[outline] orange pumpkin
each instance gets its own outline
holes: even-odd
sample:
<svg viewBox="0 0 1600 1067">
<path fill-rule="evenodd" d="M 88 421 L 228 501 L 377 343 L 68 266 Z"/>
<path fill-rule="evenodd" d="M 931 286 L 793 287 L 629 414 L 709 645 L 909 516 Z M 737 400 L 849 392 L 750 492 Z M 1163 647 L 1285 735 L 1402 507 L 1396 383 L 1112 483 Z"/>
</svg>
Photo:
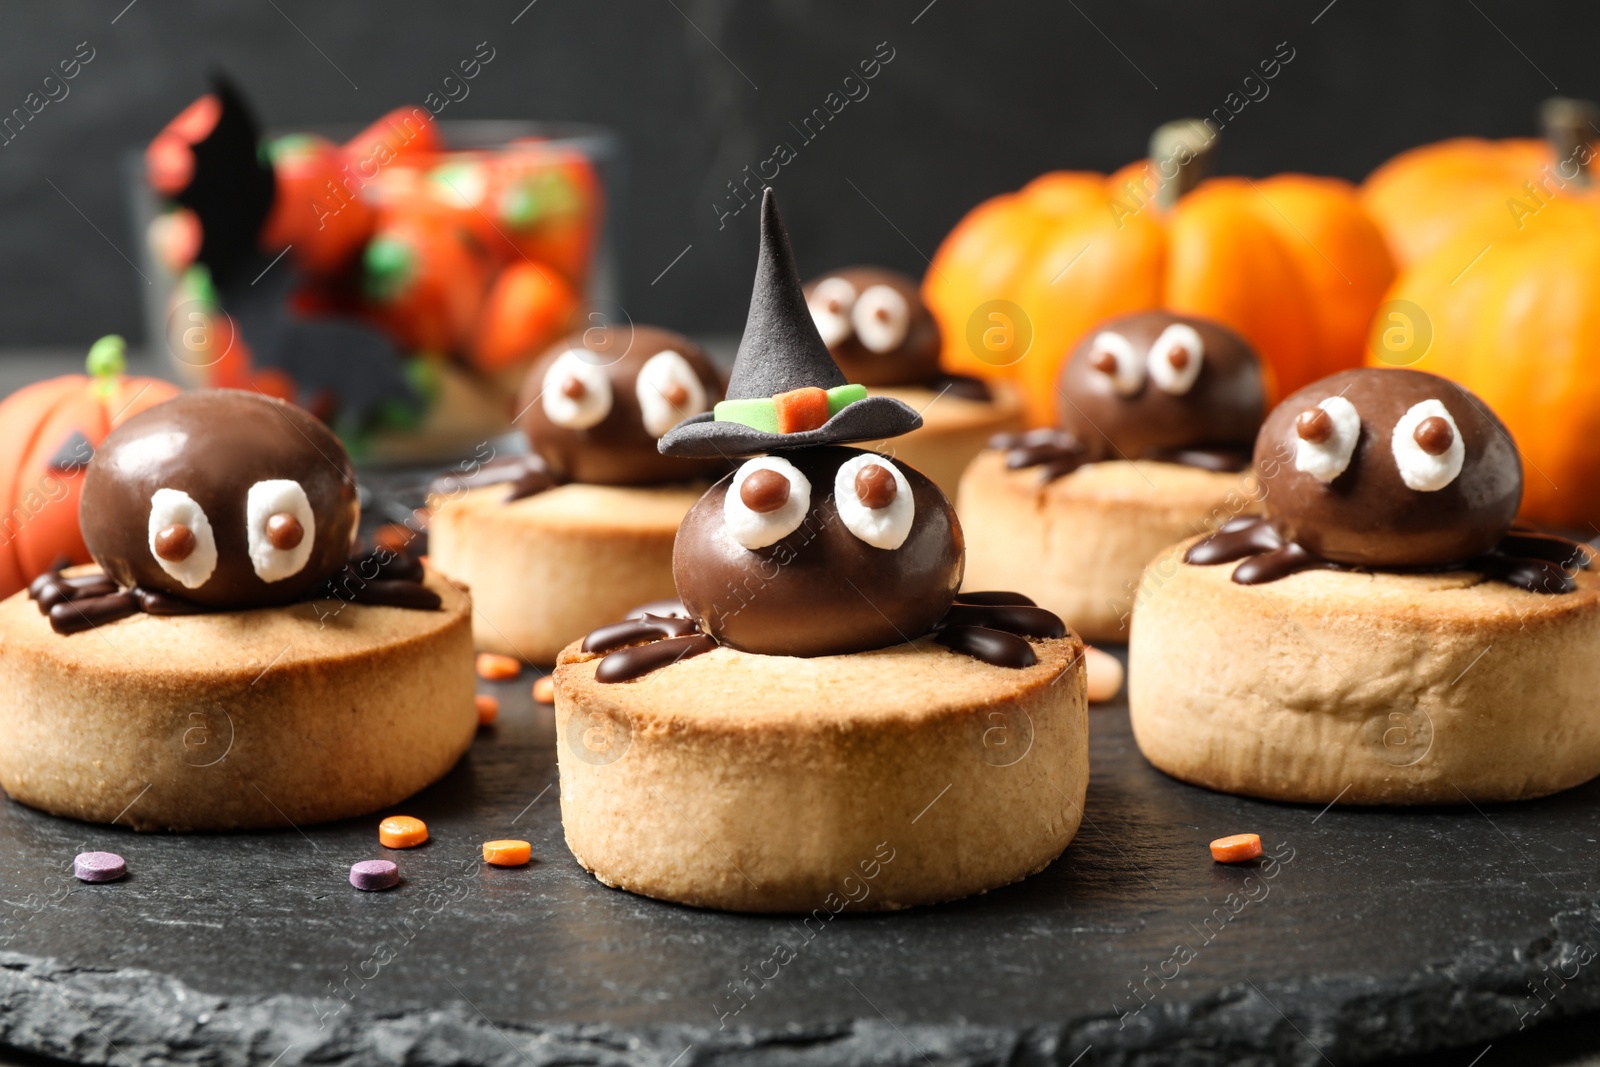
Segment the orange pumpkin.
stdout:
<svg viewBox="0 0 1600 1067">
<path fill-rule="evenodd" d="M 1198 122 L 1168 124 L 1153 137 L 1151 157 L 1111 175 L 1056 171 L 974 208 L 941 243 L 924 280 L 924 296 L 944 331 L 948 369 L 1022 384 L 1032 423 L 1053 422 L 1057 371 L 1075 342 L 1098 322 L 1121 313 L 1160 308 L 1211 318 L 1249 338 L 1273 370 L 1279 395 L 1361 362 L 1368 321 L 1395 272 L 1382 235 L 1360 207 L 1354 186 L 1340 180 L 1291 174 L 1264 179 L 1220 178 L 1198 181 L 1215 136 Z"/>
<path fill-rule="evenodd" d="M 1462 137 L 1424 145 L 1399 154 L 1375 170 L 1361 186 L 1361 202 L 1385 234 L 1398 267 L 1403 269 L 1430 255 L 1455 234 L 1467 219 L 1496 207 L 1514 218 L 1519 211 L 1517 204 L 1543 195 L 1569 180 L 1560 169 L 1575 170 L 1573 155 L 1587 145 L 1593 105 L 1558 98 L 1546 101 L 1540 112 L 1545 139 L 1524 138 L 1500 140 Z"/>
<path fill-rule="evenodd" d="M 1402 272 L 1387 296 L 1391 303 L 1373 324 L 1372 363 L 1411 366 L 1450 378 L 1477 395 L 1502 418 L 1516 441 L 1524 466 L 1523 516 L 1533 521 L 1574 528 L 1589 536 L 1600 521 L 1600 379 L 1593 354 L 1600 349 L 1600 190 L 1571 183 L 1565 191 L 1539 200 L 1525 199 L 1515 214 L 1496 202 L 1457 224 L 1455 233 Z"/>
<path fill-rule="evenodd" d="M 8 458 L 0 473 L 0 596 L 10 596 L 62 556 L 81 564 L 91 560 L 78 526 L 78 504 L 85 464 L 110 430 L 133 415 L 176 395 L 178 387 L 160 380 L 123 377 L 123 339 L 109 336 L 96 343 L 89 353 L 90 375 L 70 375 L 39 382 L 21 389 L 0 402 L 0 454 Z"/>
</svg>

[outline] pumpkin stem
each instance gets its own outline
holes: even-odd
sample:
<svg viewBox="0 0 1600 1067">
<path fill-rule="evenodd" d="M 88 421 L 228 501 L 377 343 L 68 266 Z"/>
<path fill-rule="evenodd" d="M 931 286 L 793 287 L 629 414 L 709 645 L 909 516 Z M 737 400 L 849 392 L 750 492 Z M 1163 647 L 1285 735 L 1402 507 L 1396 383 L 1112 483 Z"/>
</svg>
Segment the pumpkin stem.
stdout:
<svg viewBox="0 0 1600 1067">
<path fill-rule="evenodd" d="M 1211 171 L 1213 165 L 1216 133 L 1206 122 L 1196 119 L 1180 119 L 1161 125 L 1151 136 L 1148 155 L 1160 181 L 1156 194 L 1157 202 L 1163 210 L 1170 210 L 1182 196 L 1199 184 Z"/>
<path fill-rule="evenodd" d="M 1591 101 L 1561 97 L 1553 97 L 1544 101 L 1540 108 L 1540 123 L 1545 137 L 1554 150 L 1560 175 L 1581 185 L 1588 185 L 1592 180 L 1590 167 L 1594 157 L 1593 142 L 1600 139 L 1600 107 Z"/>
<path fill-rule="evenodd" d="M 102 385 L 110 385 L 126 371 L 126 343 L 123 337 L 116 335 L 107 335 L 96 341 L 89 350 L 86 362 L 87 372 Z"/>
</svg>

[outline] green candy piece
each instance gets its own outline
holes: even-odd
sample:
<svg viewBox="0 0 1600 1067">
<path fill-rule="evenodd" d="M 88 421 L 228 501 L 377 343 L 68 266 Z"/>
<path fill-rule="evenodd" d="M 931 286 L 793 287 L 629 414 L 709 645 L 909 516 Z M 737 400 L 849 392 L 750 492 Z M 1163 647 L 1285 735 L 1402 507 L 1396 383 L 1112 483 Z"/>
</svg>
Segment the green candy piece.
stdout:
<svg viewBox="0 0 1600 1067">
<path fill-rule="evenodd" d="M 405 242 L 388 237 L 379 237 L 368 244 L 362 257 L 365 271 L 364 287 L 368 296 L 381 302 L 391 302 L 399 297 L 411 280 L 414 268 L 415 258 L 412 248 Z"/>
<path fill-rule="evenodd" d="M 763 432 L 775 434 L 779 433 L 776 404 L 773 398 L 723 400 L 714 406 L 713 413 L 715 421 L 737 423 Z M 856 384 L 845 384 L 827 390 L 828 412 L 830 419 L 849 404 L 866 398 L 869 394 L 864 386 Z"/>
<path fill-rule="evenodd" d="M 737 423 L 762 432 L 777 434 L 778 430 L 776 403 L 770 398 L 724 400 L 715 405 L 713 411 L 715 421 Z"/>
<path fill-rule="evenodd" d="M 835 415 L 844 407 L 851 403 L 868 398 L 868 392 L 865 386 L 857 384 L 847 384 L 827 390 L 829 418 Z"/>
</svg>

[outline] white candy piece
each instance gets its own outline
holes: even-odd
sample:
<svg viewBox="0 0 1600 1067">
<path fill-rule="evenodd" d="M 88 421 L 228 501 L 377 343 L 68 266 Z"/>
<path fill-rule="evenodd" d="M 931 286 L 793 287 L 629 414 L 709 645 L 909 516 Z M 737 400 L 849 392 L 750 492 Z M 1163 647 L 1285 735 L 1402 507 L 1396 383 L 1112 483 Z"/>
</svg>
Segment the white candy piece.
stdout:
<svg viewBox="0 0 1600 1067">
<path fill-rule="evenodd" d="M 1331 419 L 1333 430 L 1328 439 L 1320 443 L 1313 443 L 1295 434 L 1296 450 L 1294 464 L 1297 470 L 1311 475 L 1323 483 L 1331 482 L 1346 470 L 1351 460 L 1360 432 L 1360 416 L 1353 404 L 1341 395 L 1324 399 L 1318 405 Z"/>
<path fill-rule="evenodd" d="M 298 482 L 285 479 L 273 479 L 255 483 L 248 489 L 246 504 L 246 528 L 248 553 L 256 574 L 264 582 L 271 583 L 291 577 L 304 569 L 310 557 L 315 539 L 315 517 L 306 493 Z M 272 515 L 289 513 L 301 524 L 303 535 L 299 543 L 292 549 L 279 549 L 272 544 L 267 535 L 267 524 Z"/>
<path fill-rule="evenodd" d="M 671 350 L 664 350 L 649 358 L 640 369 L 636 381 L 636 395 L 645 429 L 653 436 L 660 437 L 684 419 L 708 409 L 706 390 L 689 362 L 680 354 Z M 666 398 L 673 385 L 681 386 L 687 397 L 681 405 L 674 405 Z"/>
<path fill-rule="evenodd" d="M 1150 349 L 1148 365 L 1149 378 L 1164 392 L 1174 395 L 1185 395 L 1193 386 L 1201 371 L 1204 354 L 1204 344 L 1198 332 L 1187 324 L 1173 323 L 1161 333 Z M 1173 366 L 1170 357 L 1179 348 L 1186 352 L 1188 359 L 1181 370 Z"/>
<path fill-rule="evenodd" d="M 746 461 L 735 473 L 724 498 L 724 520 L 727 529 L 735 541 L 747 549 L 754 550 L 774 544 L 798 528 L 810 509 L 812 487 L 805 475 L 789 461 L 775 456 L 761 456 Z M 740 496 L 745 479 L 758 470 L 771 470 L 781 474 L 789 481 L 790 495 L 784 505 L 774 511 L 762 513 L 749 509 Z"/>
<path fill-rule="evenodd" d="M 839 467 L 834 480 L 835 503 L 839 516 L 851 533 L 866 544 L 891 551 L 901 546 L 909 535 L 915 512 L 912 490 L 904 474 L 890 461 L 880 455 L 864 454 L 848 460 Z M 872 509 L 862 503 L 856 491 L 855 482 L 859 473 L 868 466 L 879 466 L 888 470 L 894 479 L 897 491 L 892 501 L 884 508 Z"/>
<path fill-rule="evenodd" d="M 611 410 L 613 397 L 609 376 L 605 372 L 602 357 L 582 349 L 568 349 L 552 362 L 544 377 L 541 400 L 543 410 L 552 423 L 570 429 L 587 429 L 602 421 Z M 577 398 L 567 396 L 563 387 L 573 378 L 584 386 L 583 395 Z"/>
<path fill-rule="evenodd" d="M 825 344 L 831 347 L 847 339 L 852 332 L 851 311 L 857 299 L 857 293 L 853 286 L 843 278 L 831 277 L 818 282 L 808 300 L 808 306 L 815 324 Z"/>
<path fill-rule="evenodd" d="M 1458 424 L 1440 400 L 1428 399 L 1413 406 L 1396 422 L 1391 441 L 1391 447 L 1401 478 L 1410 489 L 1423 492 L 1439 491 L 1453 482 L 1463 467 L 1465 450 Z M 1451 441 L 1445 452 L 1436 456 L 1425 451 L 1414 437 L 1417 428 L 1425 419 L 1439 417 L 1450 425 Z"/>
<path fill-rule="evenodd" d="M 204 585 L 214 571 L 218 557 L 213 528 L 200 505 L 184 492 L 168 488 L 160 488 L 152 495 L 148 529 L 148 543 L 152 556 L 161 568 L 186 588 L 194 589 Z M 163 529 L 180 524 L 189 528 L 195 539 L 194 548 L 185 559 L 177 561 L 166 560 L 156 553 L 156 537 Z"/>
<path fill-rule="evenodd" d="M 903 342 L 909 329 L 910 309 L 906 300 L 898 291 L 887 285 L 880 284 L 867 288 L 857 300 L 851 313 L 851 318 L 856 334 L 866 348 L 875 353 L 884 353 L 894 350 Z"/>
<path fill-rule="evenodd" d="M 1137 356 L 1130 341 L 1125 337 L 1113 331 L 1102 331 L 1092 341 L 1090 359 L 1096 359 L 1100 353 L 1110 353 L 1117 363 L 1113 373 L 1107 374 L 1091 366 L 1091 380 L 1103 381 L 1112 391 L 1122 396 L 1130 396 L 1137 393 L 1144 386 L 1145 364 Z"/>
</svg>

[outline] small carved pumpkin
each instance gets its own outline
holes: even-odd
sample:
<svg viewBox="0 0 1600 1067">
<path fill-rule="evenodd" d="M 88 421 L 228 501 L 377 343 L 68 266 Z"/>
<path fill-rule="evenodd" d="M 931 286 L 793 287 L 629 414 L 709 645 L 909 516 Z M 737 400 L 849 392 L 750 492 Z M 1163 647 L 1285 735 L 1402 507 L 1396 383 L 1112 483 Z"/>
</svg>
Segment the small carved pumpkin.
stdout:
<svg viewBox="0 0 1600 1067">
<path fill-rule="evenodd" d="M 125 362 L 121 337 L 104 337 L 92 347 L 88 360 L 89 375 L 68 375 L 28 385 L 0 402 L 0 453 L 9 459 L 0 469 L 0 595 L 9 596 L 63 556 L 77 564 L 91 560 L 78 524 L 78 504 L 85 468 L 95 449 L 110 431 L 128 418 L 177 394 L 179 388 L 162 380 L 123 377 Z"/>
</svg>

